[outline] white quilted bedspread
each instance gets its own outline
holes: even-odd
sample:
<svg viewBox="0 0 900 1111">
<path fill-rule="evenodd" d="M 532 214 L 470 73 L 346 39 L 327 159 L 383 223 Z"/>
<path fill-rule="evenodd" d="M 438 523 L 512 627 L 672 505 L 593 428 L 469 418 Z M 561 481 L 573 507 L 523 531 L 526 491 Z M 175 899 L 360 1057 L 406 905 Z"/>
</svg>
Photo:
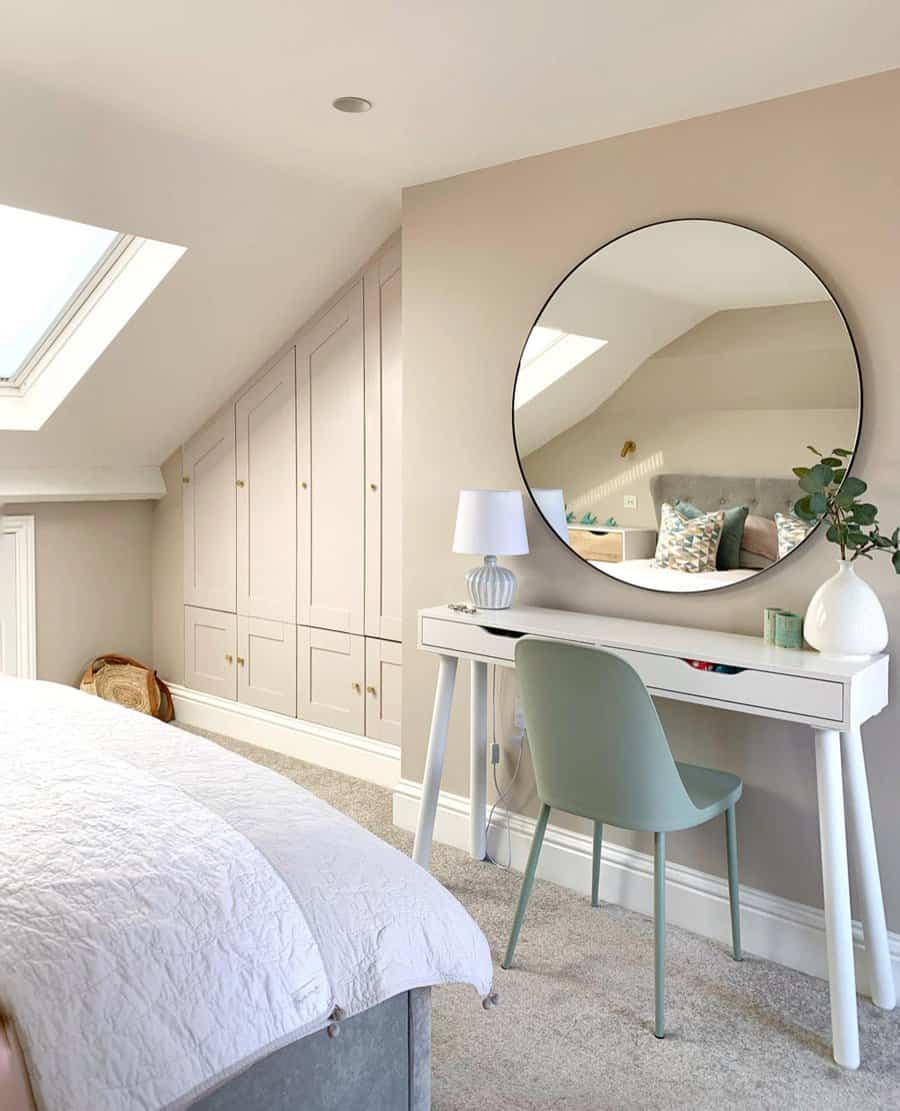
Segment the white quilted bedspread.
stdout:
<svg viewBox="0 0 900 1111">
<path fill-rule="evenodd" d="M 323 1027 L 336 1005 L 351 1015 L 414 987 L 464 981 L 486 995 L 493 971 L 485 937 L 455 898 L 413 862 L 289 780 L 188 733 L 56 684 L 0 678 L 0 1004 L 16 1018 L 40 1107 L 46 1111 L 104 1111 L 180 1107 L 265 1053 Z"/>
</svg>

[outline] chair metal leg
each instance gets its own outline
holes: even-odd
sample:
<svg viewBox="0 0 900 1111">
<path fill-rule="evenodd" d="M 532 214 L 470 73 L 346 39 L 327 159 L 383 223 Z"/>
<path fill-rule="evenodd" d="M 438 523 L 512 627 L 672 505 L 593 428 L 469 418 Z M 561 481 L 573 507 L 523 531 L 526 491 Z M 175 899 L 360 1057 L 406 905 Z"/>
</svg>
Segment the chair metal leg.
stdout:
<svg viewBox="0 0 900 1111">
<path fill-rule="evenodd" d="M 544 804 L 539 815 L 523 880 L 518 903 L 502 968 L 508 969 L 512 963 L 527 904 L 536 872 L 543 840 L 550 812 L 550 805 Z"/>
<path fill-rule="evenodd" d="M 728 877 L 732 935 L 734 960 L 742 961 L 738 859 L 735 806 L 733 805 L 726 810 L 726 833 L 728 868 Z"/>
<path fill-rule="evenodd" d="M 593 831 L 592 874 L 592 881 L 591 902 L 593 907 L 599 907 L 599 885 L 603 830 L 603 824 L 595 821 Z"/>
<path fill-rule="evenodd" d="M 665 933 L 666 929 L 665 914 L 665 833 L 656 832 L 654 836 L 654 933 L 655 951 L 654 955 L 655 989 L 655 1037 L 662 1039 L 665 1034 Z"/>
</svg>

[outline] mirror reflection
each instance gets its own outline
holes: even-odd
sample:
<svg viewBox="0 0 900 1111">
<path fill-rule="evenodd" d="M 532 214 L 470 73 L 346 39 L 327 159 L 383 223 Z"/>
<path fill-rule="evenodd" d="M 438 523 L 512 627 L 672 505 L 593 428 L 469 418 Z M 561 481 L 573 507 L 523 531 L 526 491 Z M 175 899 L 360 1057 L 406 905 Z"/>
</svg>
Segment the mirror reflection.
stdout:
<svg viewBox="0 0 900 1111">
<path fill-rule="evenodd" d="M 526 339 L 514 389 L 514 428 L 521 469 L 537 505 L 563 542 L 601 571 L 635 585 L 663 591 L 700 591 L 728 586 L 759 574 L 789 554 L 805 539 L 811 526 L 792 515 L 793 505 L 802 494 L 791 469 L 809 463 L 807 445 L 855 450 L 860 412 L 860 383 L 855 348 L 839 308 L 811 269 L 783 246 L 748 228 L 713 220 L 679 220 L 648 226 L 614 240 L 581 263 L 555 291 Z"/>
</svg>

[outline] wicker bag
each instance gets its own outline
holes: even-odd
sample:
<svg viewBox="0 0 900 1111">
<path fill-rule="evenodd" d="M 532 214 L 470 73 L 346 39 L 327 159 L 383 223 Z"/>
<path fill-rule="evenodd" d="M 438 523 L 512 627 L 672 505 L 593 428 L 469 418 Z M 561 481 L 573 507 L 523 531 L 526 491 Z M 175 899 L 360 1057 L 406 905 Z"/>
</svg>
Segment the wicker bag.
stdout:
<svg viewBox="0 0 900 1111">
<path fill-rule="evenodd" d="M 107 654 L 94 659 L 83 674 L 80 685 L 82 691 L 169 722 L 174 719 L 174 709 L 169 688 L 154 672 L 133 658 L 114 654 Z"/>
</svg>

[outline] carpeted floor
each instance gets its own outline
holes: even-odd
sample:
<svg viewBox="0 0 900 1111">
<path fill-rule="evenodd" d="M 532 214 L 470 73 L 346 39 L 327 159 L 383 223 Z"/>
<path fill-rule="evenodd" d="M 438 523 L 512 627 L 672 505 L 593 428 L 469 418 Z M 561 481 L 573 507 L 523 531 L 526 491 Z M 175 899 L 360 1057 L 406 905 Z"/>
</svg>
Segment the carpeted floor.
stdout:
<svg viewBox="0 0 900 1111">
<path fill-rule="evenodd" d="M 863 1067 L 854 1074 L 837 1067 L 831 1059 L 828 994 L 825 982 L 749 956 L 738 965 L 721 946 L 674 927 L 669 928 L 667 960 L 667 1038 L 661 1042 L 652 1037 L 653 991 L 652 920 L 609 904 L 593 910 L 588 901 L 555 884 L 536 882 L 512 971 L 498 968 L 519 890 L 520 877 L 472 860 L 462 852 L 435 844 L 432 872 L 460 899 L 483 929 L 494 953 L 500 1005 L 485 1013 L 471 988 L 447 987 L 433 991 L 433 1111 L 534 1111 L 555 1108 L 577 1111 L 749 1108 L 860 1111 L 877 1108 L 900 1109 L 900 1009 L 888 1014 L 859 999 Z M 404 852 L 411 851 L 412 837 L 392 826 L 390 791 L 242 743 L 213 737 L 227 747 L 296 781 Z"/>
</svg>

